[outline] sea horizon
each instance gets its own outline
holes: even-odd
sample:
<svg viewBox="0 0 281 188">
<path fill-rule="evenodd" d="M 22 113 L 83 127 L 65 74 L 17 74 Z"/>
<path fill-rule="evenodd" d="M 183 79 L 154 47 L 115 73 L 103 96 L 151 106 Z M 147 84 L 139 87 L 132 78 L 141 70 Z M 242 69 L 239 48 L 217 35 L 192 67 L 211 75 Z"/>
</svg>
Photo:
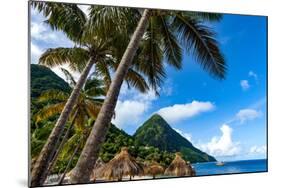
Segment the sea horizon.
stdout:
<svg viewBox="0 0 281 188">
<path fill-rule="evenodd" d="M 230 160 L 224 160 L 210 161 L 200 162 L 190 163 L 193 164 L 198 164 L 201 163 L 199 164 L 206 163 L 210 163 L 225 162 L 223 163 L 230 162 L 236 162 L 245 161 L 249 161 L 264 160 L 269 160 L 266 158 L 258 158 L 254 159 L 244 159 Z"/>
</svg>

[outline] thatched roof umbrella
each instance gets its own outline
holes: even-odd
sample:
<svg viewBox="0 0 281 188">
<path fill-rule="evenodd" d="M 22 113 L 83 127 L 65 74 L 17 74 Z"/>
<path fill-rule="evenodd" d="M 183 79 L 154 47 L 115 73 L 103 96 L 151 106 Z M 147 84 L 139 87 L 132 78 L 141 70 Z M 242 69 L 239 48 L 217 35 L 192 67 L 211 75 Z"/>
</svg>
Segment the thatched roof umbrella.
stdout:
<svg viewBox="0 0 281 188">
<path fill-rule="evenodd" d="M 154 180 L 157 174 L 158 175 L 164 174 L 164 169 L 160 164 L 156 162 L 153 162 L 145 168 L 145 174 L 152 175 L 153 177 Z"/>
<path fill-rule="evenodd" d="M 180 176 L 192 176 L 192 170 L 193 170 L 189 162 L 187 164 L 186 162 L 180 155 L 180 153 L 176 153 L 176 155 L 174 159 L 169 166 L 165 171 L 165 175 Z"/>
<path fill-rule="evenodd" d="M 113 159 L 106 164 L 104 166 L 100 171 L 99 174 L 100 172 L 99 176 L 103 177 L 110 180 L 115 179 L 119 180 L 118 181 L 122 180 L 122 177 L 125 176 L 130 176 L 130 179 L 136 175 L 142 175 L 143 173 L 143 169 L 136 161 L 128 152 L 128 148 L 124 147 L 123 146 L 120 153 L 116 155 Z"/>
<path fill-rule="evenodd" d="M 100 175 L 100 172 L 104 166 L 105 164 L 101 158 L 99 157 L 96 162 L 94 168 L 93 173 L 92 171 L 91 177 L 92 181 L 93 181 L 95 182 L 97 177 L 101 176 Z"/>
</svg>

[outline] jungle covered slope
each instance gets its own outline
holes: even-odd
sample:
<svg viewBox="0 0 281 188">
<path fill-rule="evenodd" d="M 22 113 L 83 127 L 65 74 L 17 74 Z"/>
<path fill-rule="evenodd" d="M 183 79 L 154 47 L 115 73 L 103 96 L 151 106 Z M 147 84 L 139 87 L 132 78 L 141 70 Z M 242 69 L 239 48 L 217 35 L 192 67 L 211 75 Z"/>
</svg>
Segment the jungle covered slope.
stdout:
<svg viewBox="0 0 281 188">
<path fill-rule="evenodd" d="M 201 162 L 216 161 L 215 158 L 201 151 L 193 146 L 192 143 L 182 136 L 177 132 L 160 116 L 160 115 L 156 114 L 151 117 L 140 127 L 139 127 L 134 135 L 136 145 L 142 145 L 153 146 L 160 149 L 162 151 L 166 151 L 174 153 L 175 152 L 181 152 L 184 158 L 192 163 L 197 162 Z"/>
</svg>

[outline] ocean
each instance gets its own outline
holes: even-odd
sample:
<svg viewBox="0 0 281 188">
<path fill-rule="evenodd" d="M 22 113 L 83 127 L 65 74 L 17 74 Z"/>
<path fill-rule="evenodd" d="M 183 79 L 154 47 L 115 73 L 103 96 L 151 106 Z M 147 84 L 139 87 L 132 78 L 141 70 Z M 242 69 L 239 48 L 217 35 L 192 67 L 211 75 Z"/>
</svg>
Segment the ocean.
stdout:
<svg viewBox="0 0 281 188">
<path fill-rule="evenodd" d="M 196 176 L 212 175 L 223 174 L 243 173 L 256 172 L 266 172 L 267 170 L 267 160 L 265 159 L 259 159 L 257 160 L 249 160 L 225 162 L 223 166 L 217 166 L 216 163 L 218 162 L 210 162 L 193 164 L 191 165 L 195 168 L 196 174 Z"/>
</svg>

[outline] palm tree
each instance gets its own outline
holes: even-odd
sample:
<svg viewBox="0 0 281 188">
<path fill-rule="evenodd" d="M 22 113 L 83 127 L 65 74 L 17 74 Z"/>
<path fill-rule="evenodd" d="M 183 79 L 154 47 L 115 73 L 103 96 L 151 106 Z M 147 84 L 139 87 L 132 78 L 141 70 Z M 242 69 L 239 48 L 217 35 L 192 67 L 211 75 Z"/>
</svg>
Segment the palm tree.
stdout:
<svg viewBox="0 0 281 188">
<path fill-rule="evenodd" d="M 163 64 L 163 58 L 164 56 L 168 64 L 180 69 L 182 64 L 182 59 L 183 47 L 190 54 L 194 56 L 198 63 L 215 78 L 223 79 L 225 77 L 226 67 L 224 58 L 215 39 L 215 33 L 201 21 L 206 20 L 218 20 L 222 17 L 216 14 L 198 13 L 186 13 L 178 11 L 169 11 L 144 9 L 138 24 L 124 53 L 116 71 L 114 79 L 111 84 L 108 91 L 104 102 L 83 150 L 76 165 L 71 174 L 71 183 L 85 183 L 89 181 L 91 172 L 93 168 L 99 152 L 101 145 L 105 138 L 116 104 L 122 83 L 129 69 L 132 65 L 133 59 L 137 52 L 139 47 L 142 47 L 142 52 L 148 54 L 144 57 L 144 61 L 138 64 L 137 68 L 148 75 L 148 80 L 153 89 L 157 89 L 157 87 L 165 76 L 165 72 Z"/>
<path fill-rule="evenodd" d="M 114 69 L 114 63 L 116 63 L 115 54 L 120 54 L 125 50 L 119 47 L 119 45 L 127 41 L 128 36 L 122 37 L 120 27 L 113 27 L 120 24 L 118 22 L 110 27 L 104 28 L 92 23 L 83 12 L 79 9 L 77 5 L 71 4 L 52 3 L 40 2 L 31 2 L 31 5 L 36 8 L 46 16 L 47 18 L 46 22 L 55 30 L 59 30 L 64 32 L 70 40 L 74 42 L 75 46 L 71 48 L 66 48 L 62 47 L 53 49 L 49 49 L 39 58 L 39 63 L 52 67 L 61 65 L 67 63 L 71 69 L 80 71 L 81 75 L 63 108 L 54 128 L 40 153 L 32 170 L 31 186 L 35 186 L 42 185 L 47 175 L 46 168 L 47 170 L 50 161 L 55 152 L 55 148 L 54 147 L 63 133 L 63 129 L 72 111 L 75 104 L 79 97 L 81 89 L 85 83 L 88 75 L 94 64 L 95 66 L 95 71 L 102 75 L 107 81 L 107 85 L 109 88 L 110 80 L 110 69 Z M 127 82 L 138 89 L 142 92 L 146 92 L 148 90 L 148 86 L 142 75 L 132 68 L 130 68 L 129 73 L 126 77 Z M 101 29 L 106 29 L 111 31 L 111 35 L 102 35 L 107 32 Z"/>
<path fill-rule="evenodd" d="M 51 172 L 57 161 L 57 158 L 63 147 L 68 138 L 70 132 L 73 126 L 75 126 L 77 131 L 78 128 L 84 130 L 84 126 L 89 118 L 95 119 L 96 118 L 102 104 L 103 100 L 100 98 L 106 94 L 106 88 L 102 80 L 91 77 L 87 79 L 87 80 L 85 85 L 81 91 L 79 98 L 76 103 L 70 115 L 70 119 L 72 119 L 70 126 L 67 129 L 58 147 L 56 147 L 57 149 L 48 168 L 48 174 Z M 57 90 L 48 90 L 41 95 L 38 99 L 38 102 L 45 103 L 49 101 L 55 101 L 41 109 L 35 116 L 36 122 L 40 122 L 40 121 L 48 119 L 53 116 L 61 113 L 66 102 L 69 97 L 69 93 Z M 66 76 L 68 81 L 73 88 L 76 84 L 76 83 L 72 75 L 66 69 L 60 68 Z"/>
</svg>

